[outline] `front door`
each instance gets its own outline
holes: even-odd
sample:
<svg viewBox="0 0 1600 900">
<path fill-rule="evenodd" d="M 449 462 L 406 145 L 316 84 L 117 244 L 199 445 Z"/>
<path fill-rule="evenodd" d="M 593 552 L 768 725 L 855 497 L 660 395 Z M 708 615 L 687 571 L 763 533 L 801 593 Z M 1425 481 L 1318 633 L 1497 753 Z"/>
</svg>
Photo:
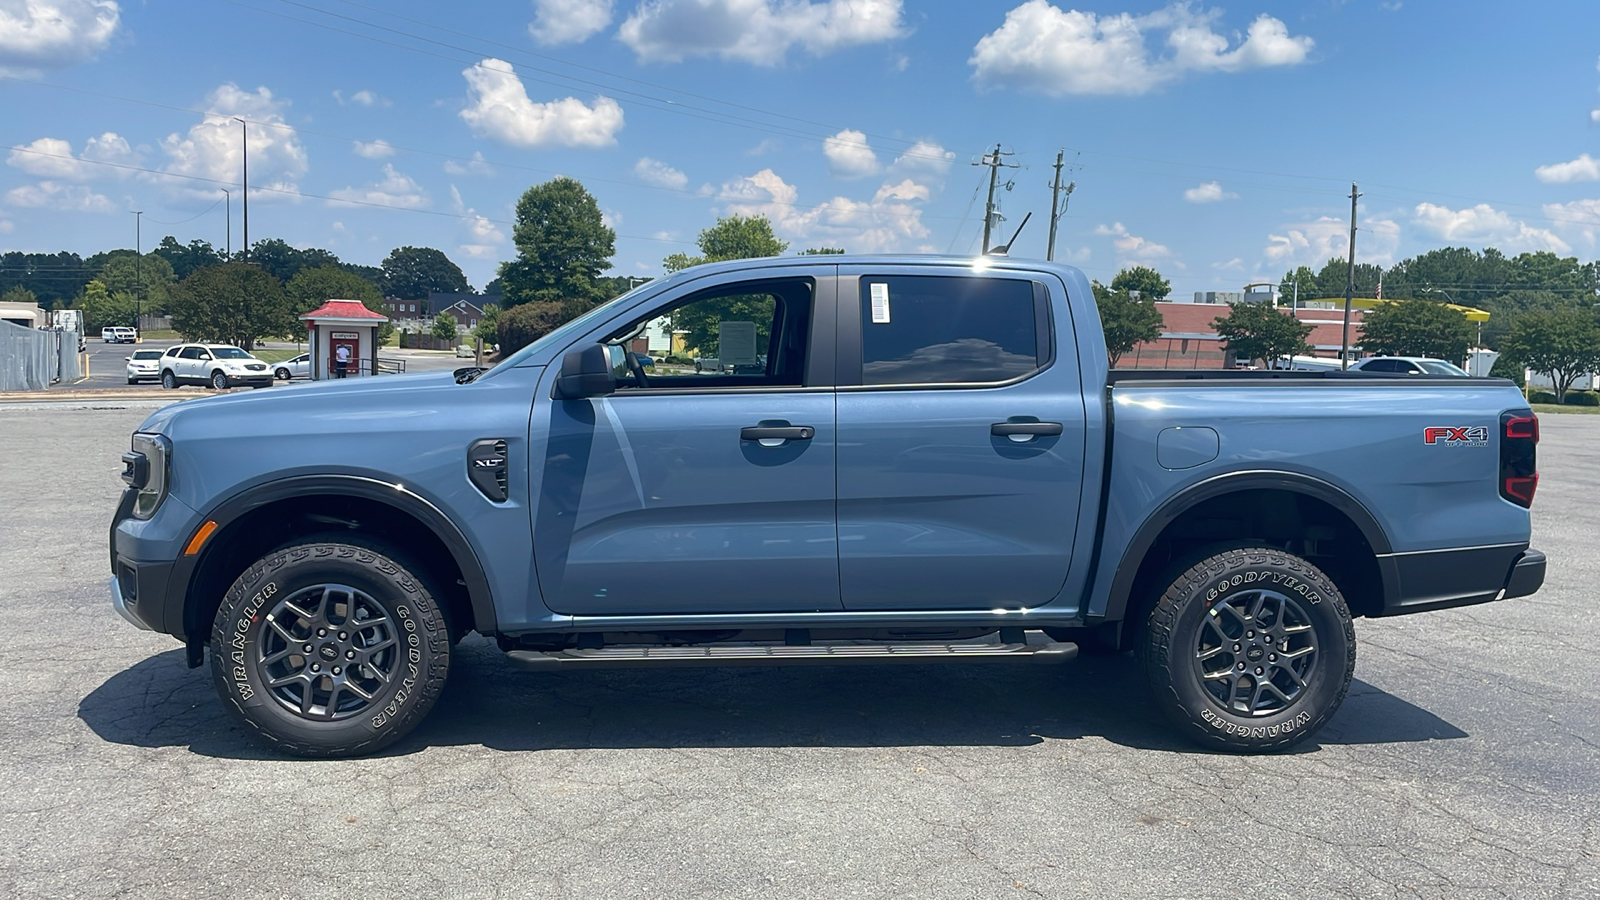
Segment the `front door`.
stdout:
<svg viewBox="0 0 1600 900">
<path fill-rule="evenodd" d="M 536 415 L 548 415 L 548 443 L 531 481 L 539 486 L 533 525 L 537 571 L 546 606 L 559 613 L 577 615 L 661 615 L 707 613 L 827 611 L 840 609 L 835 516 L 835 421 L 831 358 L 819 361 L 812 352 L 812 334 L 833 332 L 834 268 L 818 266 L 755 282 L 720 276 L 694 283 L 633 322 L 606 335 L 621 383 L 614 396 L 536 405 Z M 658 328 L 680 337 L 688 354 L 643 365 L 633 340 Z M 691 360 L 732 350 L 743 364 L 697 374 Z"/>
<path fill-rule="evenodd" d="M 842 603 L 849 610 L 1028 608 L 1048 602 L 1059 593 L 1067 576 L 1082 488 L 1085 433 L 1084 401 L 1073 353 L 1053 339 L 1051 288 L 1040 281 L 1003 272 L 936 275 L 927 268 L 848 268 L 840 273 L 838 506 Z"/>
</svg>

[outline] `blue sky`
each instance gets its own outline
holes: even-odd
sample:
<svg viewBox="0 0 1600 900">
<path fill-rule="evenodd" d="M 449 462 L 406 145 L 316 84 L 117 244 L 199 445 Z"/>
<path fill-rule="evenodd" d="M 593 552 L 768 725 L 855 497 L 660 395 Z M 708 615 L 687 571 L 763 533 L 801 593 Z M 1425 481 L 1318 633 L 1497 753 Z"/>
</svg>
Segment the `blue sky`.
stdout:
<svg viewBox="0 0 1600 900">
<path fill-rule="evenodd" d="M 1149 264 L 1173 280 L 1175 299 L 1199 290 L 1230 290 L 1344 253 L 1351 180 L 1362 186 L 1357 259 L 1385 264 L 1447 244 L 1600 257 L 1600 3 L 1521 4 L 1360 0 L 1226 4 L 935 3 L 912 0 L 550 0 L 452 4 L 330 0 L 213 0 L 205 3 L 0 0 L 0 118 L 9 150 L 0 173 L 0 249 L 89 252 L 133 244 L 135 210 L 141 210 L 146 248 L 167 234 L 225 244 L 224 188 L 233 189 L 233 245 L 241 245 L 238 115 L 250 121 L 251 238 L 278 237 L 373 266 L 398 244 L 441 248 L 481 287 L 509 257 L 514 204 L 525 188 L 561 173 L 584 182 L 618 233 L 614 274 L 651 275 L 721 214 L 766 214 L 792 249 L 838 245 L 853 251 L 976 252 L 987 169 L 971 165 L 998 142 L 1007 153 L 996 242 L 1032 212 L 1013 254 L 1044 256 L 1052 162 L 1063 147 L 1075 186 L 1056 252 L 1104 282 L 1125 264 Z"/>
</svg>

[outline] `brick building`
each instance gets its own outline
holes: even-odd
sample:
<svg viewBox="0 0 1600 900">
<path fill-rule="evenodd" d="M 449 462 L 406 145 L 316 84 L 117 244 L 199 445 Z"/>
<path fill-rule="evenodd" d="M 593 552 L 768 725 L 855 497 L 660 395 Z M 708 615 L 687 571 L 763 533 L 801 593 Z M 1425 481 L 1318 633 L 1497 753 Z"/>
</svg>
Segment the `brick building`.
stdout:
<svg viewBox="0 0 1600 900">
<path fill-rule="evenodd" d="M 1214 319 L 1228 316 L 1230 309 L 1227 305 L 1159 302 L 1154 304 L 1163 317 L 1161 338 L 1137 345 L 1119 360 L 1117 368 L 1171 369 L 1232 368 L 1235 362 L 1224 352 L 1221 340 L 1215 329 Z M 1314 326 L 1307 340 L 1317 356 L 1337 359 L 1341 344 L 1342 306 L 1335 309 L 1298 309 L 1293 312 L 1300 321 Z M 1358 347 L 1361 339 L 1360 323 L 1364 312 L 1358 308 L 1351 308 L 1350 346 Z"/>
</svg>

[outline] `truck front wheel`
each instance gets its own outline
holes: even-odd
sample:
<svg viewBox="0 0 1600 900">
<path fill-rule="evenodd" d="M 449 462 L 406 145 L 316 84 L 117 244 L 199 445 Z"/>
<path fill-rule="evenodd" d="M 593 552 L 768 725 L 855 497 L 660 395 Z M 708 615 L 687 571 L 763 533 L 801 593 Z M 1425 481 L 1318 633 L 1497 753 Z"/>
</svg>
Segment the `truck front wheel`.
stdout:
<svg viewBox="0 0 1600 900">
<path fill-rule="evenodd" d="M 450 665 L 450 637 L 437 601 L 425 583 L 381 545 L 364 545 L 342 535 L 290 545 L 262 557 L 232 584 L 215 618 L 211 643 L 213 680 L 226 706 L 253 731 L 286 752 L 301 756 L 342 757 L 375 752 L 406 734 L 425 717 L 441 693 Z"/>
<path fill-rule="evenodd" d="M 1174 579 L 1149 614 L 1148 628 L 1134 647 L 1160 706 L 1188 737 L 1208 747 L 1238 752 L 1259 752 L 1285 749 L 1310 737 L 1332 717 L 1347 693 L 1355 662 L 1355 637 L 1347 605 L 1335 584 L 1310 562 L 1283 551 L 1262 547 L 1225 550 L 1200 560 Z"/>
</svg>

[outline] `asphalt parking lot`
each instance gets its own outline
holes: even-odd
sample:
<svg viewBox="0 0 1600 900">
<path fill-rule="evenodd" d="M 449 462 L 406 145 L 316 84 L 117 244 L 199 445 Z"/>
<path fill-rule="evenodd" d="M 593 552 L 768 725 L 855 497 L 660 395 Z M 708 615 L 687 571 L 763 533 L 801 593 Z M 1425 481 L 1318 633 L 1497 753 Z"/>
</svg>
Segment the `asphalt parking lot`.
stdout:
<svg viewBox="0 0 1600 900">
<path fill-rule="evenodd" d="M 1358 677 L 1337 718 L 1308 745 L 1289 755 L 1244 758 L 1198 752 L 1172 738 L 1148 701 L 1129 657 L 1061 666 L 619 671 L 562 675 L 515 672 L 480 638 L 462 644 L 443 701 L 419 730 L 377 759 L 309 762 L 272 758 L 228 720 L 203 670 L 187 671 L 177 642 L 129 627 L 109 607 L 106 536 L 128 434 L 149 411 L 88 403 L 0 405 L 0 783 L 0 895 L 15 897 L 334 896 L 344 894 L 487 897 L 1573 897 L 1600 897 L 1600 627 L 1593 582 L 1600 573 L 1600 417 L 1545 416 L 1533 544 L 1551 558 L 1546 588 L 1530 599 L 1389 620 L 1358 620 Z"/>
<path fill-rule="evenodd" d="M 136 344 L 104 343 L 96 335 L 86 340 L 85 349 L 88 355 L 88 377 L 74 382 L 53 385 L 52 390 L 67 390 L 133 388 L 126 381 L 126 360 L 136 350 L 164 350 L 181 342 L 174 340 L 146 340 Z M 404 360 L 407 374 L 418 372 L 451 369 L 475 363 L 470 359 L 458 359 L 452 352 L 405 350 L 386 346 L 380 354 L 383 358 Z M 258 347 L 277 349 L 294 349 L 296 353 L 303 352 L 306 345 L 281 342 L 265 342 Z M 205 392 L 205 387 L 189 386 L 180 389 L 182 394 Z M 141 384 L 142 388 L 159 387 L 157 382 L 146 381 Z"/>
</svg>

